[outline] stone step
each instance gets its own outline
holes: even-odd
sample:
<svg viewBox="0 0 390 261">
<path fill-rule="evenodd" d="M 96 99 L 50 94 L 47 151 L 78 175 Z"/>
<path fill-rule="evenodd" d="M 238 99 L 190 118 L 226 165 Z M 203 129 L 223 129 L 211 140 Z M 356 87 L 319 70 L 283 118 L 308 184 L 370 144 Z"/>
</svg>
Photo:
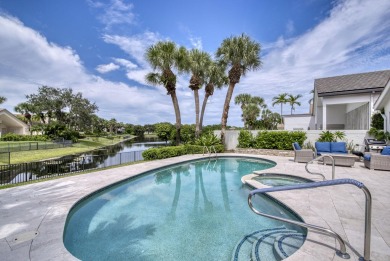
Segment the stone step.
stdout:
<svg viewBox="0 0 390 261">
<path fill-rule="evenodd" d="M 287 234 L 281 235 L 276 238 L 275 237 L 274 248 L 274 253 L 276 257 L 280 260 L 282 260 L 290 256 L 298 250 L 303 244 L 307 236 L 301 233 L 290 233 L 292 234 Z"/>
<path fill-rule="evenodd" d="M 259 237 L 260 237 L 264 234 L 271 233 L 276 233 L 288 230 L 283 226 L 282 226 L 280 227 L 265 229 L 258 230 L 244 236 L 236 245 L 233 251 L 233 253 L 231 261 L 246 261 L 251 260 L 251 252 L 253 243 L 257 241 Z"/>
</svg>

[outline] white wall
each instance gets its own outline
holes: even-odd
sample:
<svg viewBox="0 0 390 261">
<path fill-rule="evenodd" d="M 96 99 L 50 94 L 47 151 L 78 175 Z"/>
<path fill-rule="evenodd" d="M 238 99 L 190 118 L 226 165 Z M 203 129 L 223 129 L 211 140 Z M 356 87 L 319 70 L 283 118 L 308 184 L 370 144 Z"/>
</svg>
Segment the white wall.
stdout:
<svg viewBox="0 0 390 261">
<path fill-rule="evenodd" d="M 313 116 L 309 115 L 305 116 L 295 116 L 283 117 L 284 123 L 284 130 L 308 130 L 309 126 L 310 128 L 311 119 L 314 118 Z"/>
</svg>

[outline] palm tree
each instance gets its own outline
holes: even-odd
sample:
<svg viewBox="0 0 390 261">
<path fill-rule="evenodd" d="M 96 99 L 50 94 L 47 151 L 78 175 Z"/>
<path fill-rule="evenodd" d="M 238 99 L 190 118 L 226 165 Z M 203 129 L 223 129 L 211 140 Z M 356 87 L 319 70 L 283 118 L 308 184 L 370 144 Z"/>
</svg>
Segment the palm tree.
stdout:
<svg viewBox="0 0 390 261">
<path fill-rule="evenodd" d="M 255 70 L 261 67 L 261 61 L 259 56 L 261 48 L 260 44 L 250 39 L 248 35 L 243 34 L 238 37 L 231 37 L 224 40 L 216 52 L 216 56 L 220 63 L 230 67 L 228 72 L 229 82 L 229 87 L 226 96 L 223 111 L 221 122 L 221 139 L 223 144 L 225 144 L 225 135 L 229 108 L 235 85 L 240 82 L 240 77 L 245 74 L 250 70 Z"/>
<path fill-rule="evenodd" d="M 242 114 L 242 119 L 244 123 L 244 126 L 249 129 L 253 126 L 256 119 L 260 114 L 261 110 L 260 108 L 265 108 L 266 106 L 264 103 L 264 99 L 260 97 L 257 96 L 253 96 L 253 97 L 249 94 L 240 94 L 235 97 L 235 104 L 237 105 L 241 104 Z"/>
<path fill-rule="evenodd" d="M 287 100 L 288 104 L 289 103 L 291 107 L 291 116 L 294 109 L 295 110 L 294 104 L 295 105 L 301 106 L 301 103 L 297 100 L 303 96 L 300 94 L 296 95 L 296 96 L 289 94 L 289 96 Z"/>
<path fill-rule="evenodd" d="M 0 96 L 0 104 L 4 103 L 7 99 L 5 98 L 7 97 Z"/>
<path fill-rule="evenodd" d="M 223 86 L 228 84 L 228 77 L 225 75 L 223 67 L 214 62 L 212 62 L 207 68 L 205 72 L 205 79 L 207 83 L 205 89 L 205 94 L 202 107 L 199 124 L 200 129 L 200 133 L 202 130 L 203 120 L 206 106 L 207 104 L 208 98 L 213 95 L 215 87 L 220 88 Z"/>
<path fill-rule="evenodd" d="M 283 104 L 286 104 L 288 101 L 288 95 L 287 93 L 283 93 L 281 94 L 280 94 L 272 99 L 273 101 L 272 106 L 274 106 L 276 104 L 280 104 L 281 106 L 281 111 L 280 115 L 284 115 L 282 114 L 283 108 Z"/>
<path fill-rule="evenodd" d="M 197 49 L 192 49 L 188 54 L 185 64 L 185 70 L 191 73 L 191 76 L 189 88 L 194 92 L 195 104 L 195 112 L 196 116 L 195 123 L 196 121 L 195 134 L 195 138 L 199 138 L 200 131 L 199 110 L 199 95 L 198 91 L 202 86 L 205 82 L 205 77 L 206 71 L 209 66 L 212 62 L 211 57 L 207 52 L 201 51 Z"/>
<path fill-rule="evenodd" d="M 180 145 L 180 139 L 181 119 L 179 105 L 176 93 L 176 76 L 172 71 L 175 67 L 179 72 L 183 70 L 183 62 L 186 52 L 185 48 L 178 48 L 174 42 L 168 41 L 161 41 L 148 48 L 146 52 L 146 59 L 150 64 L 154 72 L 148 73 L 145 78 L 148 83 L 154 85 L 163 85 L 167 91 L 167 95 L 171 96 L 176 118 L 176 143 Z"/>
</svg>

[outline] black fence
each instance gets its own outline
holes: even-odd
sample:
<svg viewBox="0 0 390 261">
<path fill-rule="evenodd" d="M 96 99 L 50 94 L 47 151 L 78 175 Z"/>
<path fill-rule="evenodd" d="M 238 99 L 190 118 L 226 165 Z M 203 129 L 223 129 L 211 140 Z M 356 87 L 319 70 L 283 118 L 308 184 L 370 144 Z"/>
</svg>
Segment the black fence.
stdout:
<svg viewBox="0 0 390 261">
<path fill-rule="evenodd" d="M 143 160 L 142 153 L 144 151 L 132 151 L 130 152 L 124 152 L 113 155 L 106 154 L 102 155 L 92 155 L 72 156 L 68 156 L 57 159 L 35 162 L 6 165 L 0 165 L 0 185 L 21 183 L 58 176 L 61 176 L 84 171 L 129 163 Z"/>
<path fill-rule="evenodd" d="M 16 143 L 8 143 L 5 147 L 4 145 L 0 147 L 0 153 L 3 152 L 16 152 L 21 151 L 40 150 L 51 149 L 68 147 L 72 146 L 72 141 L 70 141 L 64 140 L 66 141 L 54 142 L 36 142 Z"/>
</svg>

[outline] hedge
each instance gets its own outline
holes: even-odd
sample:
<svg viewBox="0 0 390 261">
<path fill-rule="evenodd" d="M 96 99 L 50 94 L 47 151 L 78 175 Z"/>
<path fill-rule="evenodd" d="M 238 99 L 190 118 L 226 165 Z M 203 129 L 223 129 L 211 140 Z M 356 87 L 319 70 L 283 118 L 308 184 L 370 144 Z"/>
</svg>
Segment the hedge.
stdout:
<svg viewBox="0 0 390 261">
<path fill-rule="evenodd" d="M 3 135 L 2 135 L 0 139 L 2 141 L 47 141 L 51 139 L 48 136 L 44 135 L 21 135 L 12 133 L 8 133 Z"/>
<path fill-rule="evenodd" d="M 249 131 L 241 130 L 239 135 L 238 142 L 239 142 L 238 146 L 241 148 L 271 149 L 284 150 L 292 150 L 292 143 L 297 142 L 302 146 L 306 138 L 306 133 L 301 131 L 259 131 L 255 138 Z"/>
<path fill-rule="evenodd" d="M 173 146 L 161 147 L 155 148 L 151 148 L 143 152 L 142 155 L 145 160 L 149 160 L 162 159 L 179 156 L 189 154 L 199 154 L 203 153 L 203 146 L 195 145 L 191 145 L 185 144 L 187 145 Z M 224 152 L 224 148 L 223 145 L 217 145 L 215 146 L 216 152 Z"/>
</svg>

